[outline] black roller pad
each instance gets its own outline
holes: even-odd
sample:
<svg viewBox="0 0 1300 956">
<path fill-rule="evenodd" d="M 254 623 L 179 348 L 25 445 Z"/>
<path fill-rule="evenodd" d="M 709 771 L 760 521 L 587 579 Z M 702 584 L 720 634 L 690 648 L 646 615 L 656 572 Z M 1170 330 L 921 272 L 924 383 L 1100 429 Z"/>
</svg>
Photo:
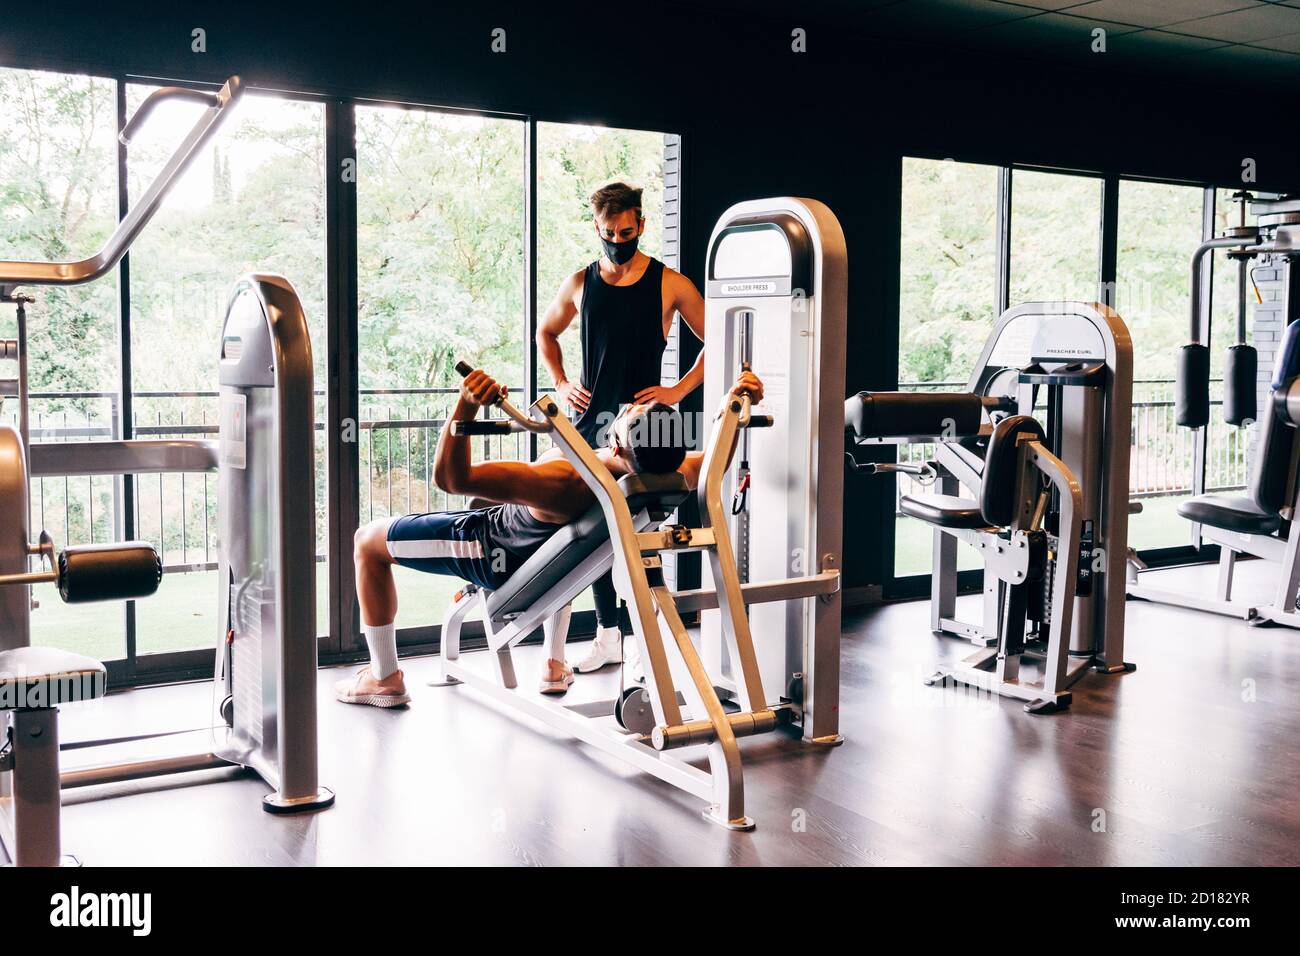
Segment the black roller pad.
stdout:
<svg viewBox="0 0 1300 956">
<path fill-rule="evenodd" d="M 1223 413 L 1225 422 L 1234 426 L 1242 426 L 1257 419 L 1258 360 L 1256 348 L 1243 344 L 1229 347 L 1225 352 Z"/>
<path fill-rule="evenodd" d="M 981 425 L 983 404 L 979 395 L 967 393 L 861 392 L 845 402 L 846 428 L 852 429 L 858 438 L 878 438 L 934 436 L 944 439 L 954 439 L 978 434 Z"/>
<path fill-rule="evenodd" d="M 1196 428 L 1206 426 L 1209 421 L 1210 400 L 1209 395 L 1210 353 L 1204 344 L 1187 344 L 1179 351 L 1176 375 L 1175 406 L 1176 422 L 1179 426 Z"/>
<path fill-rule="evenodd" d="M 69 547 L 59 555 L 59 592 L 63 601 L 72 604 L 148 597 L 157 591 L 162 575 L 161 558 L 149 543 L 135 541 L 112 544 Z"/>
</svg>

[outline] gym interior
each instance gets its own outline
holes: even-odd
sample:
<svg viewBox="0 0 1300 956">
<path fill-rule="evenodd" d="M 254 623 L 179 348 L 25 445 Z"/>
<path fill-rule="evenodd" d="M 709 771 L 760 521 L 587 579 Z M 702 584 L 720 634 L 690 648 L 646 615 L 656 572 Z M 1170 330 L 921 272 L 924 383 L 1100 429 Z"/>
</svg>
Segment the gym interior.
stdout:
<svg viewBox="0 0 1300 956">
<path fill-rule="evenodd" d="M 1247 0 L 718 0 L 625 6 L 488 4 L 333 11 L 267 4 L 119 7 L 7 4 L 0 32 L 0 771 L 0 853 L 18 866 L 521 866 L 1257 867 L 1300 864 L 1300 554 L 1290 527 L 1300 493 L 1300 284 L 1300 136 L 1285 122 L 1300 87 L 1300 3 Z M 414 518 L 451 513 L 554 527 L 475 579 L 477 538 L 401 537 Z M 682 424 L 680 470 L 645 465 L 626 417 L 646 408 Z M 651 380 L 614 395 L 648 359 L 630 319 L 649 288 Z M 602 395 L 618 418 L 599 442 L 583 427 Z M 598 621 L 601 580 L 619 621 Z M 642 262 L 664 293 L 628 276 Z"/>
</svg>

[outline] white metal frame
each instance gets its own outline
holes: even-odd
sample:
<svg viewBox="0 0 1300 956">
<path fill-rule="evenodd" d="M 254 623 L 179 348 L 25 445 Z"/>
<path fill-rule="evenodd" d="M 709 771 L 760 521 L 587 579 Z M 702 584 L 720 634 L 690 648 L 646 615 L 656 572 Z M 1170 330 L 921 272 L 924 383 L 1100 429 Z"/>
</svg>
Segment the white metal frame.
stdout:
<svg viewBox="0 0 1300 956">
<path fill-rule="evenodd" d="M 1044 649 L 1028 645 L 1019 653 L 1008 651 L 1008 636 L 1000 626 L 991 629 L 995 642 L 954 665 L 943 665 L 926 683 L 941 684 L 947 678 L 993 693 L 1026 701 L 1026 710 L 1035 713 L 1050 713 L 1068 706 L 1071 701 L 1070 689 L 1096 662 L 1092 657 L 1071 659 L 1069 649 L 1076 598 L 1081 530 L 1082 492 L 1075 475 L 1039 440 L 1021 440 L 1018 447 L 1017 512 L 1005 536 L 1001 530 L 960 530 L 935 527 L 935 531 L 972 544 L 984 556 L 986 577 L 990 578 L 996 596 L 1001 584 L 1020 585 L 1025 581 L 1028 564 L 1027 533 L 1041 530 L 1045 490 L 1040 490 L 1039 475 L 1048 481 L 1057 492 L 1059 521 L 1057 555 L 1053 572 L 1050 620 Z M 1043 672 L 1037 681 L 1023 680 L 1020 675 L 1021 658 L 1037 659 Z"/>
<path fill-rule="evenodd" d="M 703 464 L 699 496 L 704 526 L 661 532 L 635 520 L 616 481 L 548 395 L 534 403 L 527 417 L 504 400 L 498 404 L 518 428 L 548 432 L 593 491 L 604 512 L 611 546 L 600 548 L 560 584 L 520 616 L 499 625 L 486 612 L 486 590 L 475 588 L 463 590 L 448 608 L 442 628 L 442 686 L 465 682 L 507 706 L 535 718 L 708 802 L 704 817 L 728 829 L 747 830 L 755 825 L 745 811 L 743 772 L 737 738 L 770 731 L 794 719 L 794 705 L 767 706 L 745 609 L 750 602 L 833 597 L 840 589 L 839 571 L 742 588 L 724 521 L 714 520 L 727 512 L 721 505 L 721 481 L 734 451 L 738 430 L 749 424 L 749 399 L 725 397 Z M 621 729 L 612 715 L 592 718 L 559 703 L 520 693 L 510 649 L 543 622 L 561 615 L 570 601 L 612 564 L 615 587 L 628 604 L 635 638 L 640 647 L 656 727 L 646 736 Z M 681 610 L 716 607 L 723 609 L 727 646 L 738 665 L 740 713 L 727 713 L 681 615 Z M 657 575 L 653 585 L 647 572 L 661 568 L 660 551 L 702 550 L 708 553 L 720 588 L 674 595 Z M 473 613 L 482 616 L 495 672 L 490 676 L 460 660 L 461 624 Z M 709 770 L 696 768 L 670 751 L 706 746 Z M 690 720 L 683 713 L 674 674 L 685 676 L 680 688 Z"/>
<path fill-rule="evenodd" d="M 736 366 L 752 360 L 755 373 L 771 382 L 763 403 L 777 413 L 776 428 L 748 436 L 747 451 L 750 506 L 735 516 L 715 510 L 712 526 L 729 528 L 728 545 L 741 582 L 809 573 L 837 573 L 842 564 L 845 376 L 847 321 L 847 252 L 843 230 L 829 206 L 807 197 L 780 196 L 739 202 L 718 218 L 707 246 L 705 286 L 707 337 L 704 386 L 707 403 L 729 389 Z M 794 697 L 804 742 L 827 746 L 839 745 L 841 598 L 834 595 L 786 613 L 772 608 L 755 616 L 764 633 L 757 666 L 772 703 Z M 718 276 L 713 267 L 725 236 L 757 229 L 779 229 L 791 254 L 788 272 L 761 256 L 752 262 L 752 269 L 780 274 Z M 740 699 L 738 669 L 728 652 L 724 614 L 703 616 L 700 627 L 702 651 L 719 687 Z M 722 476 L 719 498 L 730 501 L 743 477 L 737 466 Z M 715 584 L 711 564 L 703 575 L 705 586 Z M 771 324 L 746 326 L 746 317 Z"/>
<path fill-rule="evenodd" d="M 1090 649 L 1107 672 L 1118 673 L 1134 669 L 1124 662 L 1124 584 L 1126 580 L 1130 434 L 1132 410 L 1132 344 L 1126 325 L 1117 312 L 1102 303 L 1051 302 L 1022 304 L 1001 314 L 986 342 L 967 388 L 978 392 L 985 368 L 997 367 L 994 360 L 1004 328 L 1025 315 L 1070 316 L 1093 328 L 1102 338 L 1108 375 L 1101 432 L 1088 438 L 1082 422 L 1069 422 L 1062 438 L 1061 456 L 1067 469 L 1075 476 L 1095 472 L 1101 476 L 1096 487 L 1082 486 L 1085 508 L 1090 501 L 1097 514 L 1094 546 L 1102 559 L 1102 568 L 1094 574 L 1092 610 L 1075 620 L 1076 633 L 1069 637 L 1077 657 Z M 998 642 L 996 619 L 1000 600 L 997 581 L 984 580 L 984 619 L 978 624 L 956 618 L 957 578 L 956 538 L 934 529 L 931 621 L 932 629 L 988 646 Z M 934 456 L 941 467 L 940 492 L 954 495 L 961 485 L 978 494 L 982 474 L 968 451 L 959 445 L 939 443 Z M 1022 386 L 1019 413 L 1032 414 L 1028 391 Z"/>
<path fill-rule="evenodd" d="M 215 680 L 232 694 L 231 717 L 209 729 L 170 735 L 174 748 L 168 755 L 107 761 L 94 767 L 50 773 L 58 764 L 58 749 L 25 747 L 0 769 L 0 848 L 10 858 L 51 866 L 59 860 L 60 840 L 48 830 L 58 822 L 59 790 L 230 766 L 253 768 L 273 790 L 263 798 L 263 809 L 273 813 L 305 812 L 332 806 L 335 795 L 318 781 L 314 557 L 282 543 L 304 540 L 304 531 L 314 526 L 311 348 L 306 321 L 298 295 L 283 277 L 254 273 L 237 281 L 228 306 L 223 341 L 235 305 L 246 297 L 261 320 L 271 364 L 266 373 L 274 385 L 270 418 L 257 427 L 269 429 L 271 490 L 271 564 L 266 576 L 277 584 L 273 631 L 265 636 L 254 620 L 237 625 L 230 620 L 231 593 L 220 593 L 221 626 L 215 640 Z M 234 581 L 228 560 L 233 529 L 250 519 L 229 506 L 226 488 L 234 467 L 223 461 L 215 443 L 204 441 L 158 440 L 64 444 L 56 461 L 61 475 L 213 471 L 220 477 L 218 496 L 223 533 L 220 581 Z M 0 425 L 0 498 L 15 506 L 0 512 L 0 645 L 2 651 L 30 645 L 30 583 L 49 576 L 25 574 L 29 554 L 38 552 L 28 527 L 28 475 L 45 473 L 29 467 L 22 437 L 11 425 Z M 258 673 L 236 685 L 229 682 L 230 653 L 257 646 Z M 0 731 L 57 718 L 54 709 L 40 714 L 0 712 Z M 27 803 L 45 802 L 53 822 L 19 820 L 25 790 Z M 39 778 L 43 800 L 32 798 L 30 782 Z M 109 750 L 120 741 L 109 739 L 86 742 Z M 21 408 L 27 405 L 25 383 L 19 394 Z"/>
<path fill-rule="evenodd" d="M 1199 524 L 1202 541 L 1220 546 L 1219 570 L 1214 597 L 1151 586 L 1140 581 L 1146 566 L 1132 550 L 1127 555 L 1127 594 L 1132 597 L 1237 618 L 1258 624 L 1270 623 L 1300 629 L 1300 615 L 1297 611 L 1297 595 L 1300 591 L 1300 535 L 1293 526 L 1285 540 L 1278 534 L 1249 534 Z M 1190 326 L 1191 342 L 1200 343 L 1208 320 L 1203 307 L 1207 278 L 1202 267 L 1212 250 L 1236 248 L 1243 255 L 1276 255 L 1283 261 L 1286 279 L 1282 300 L 1287 309 L 1294 302 L 1293 267 L 1300 248 L 1300 200 L 1253 200 L 1249 210 L 1258 217 L 1258 227 L 1240 227 L 1220 237 L 1209 238 L 1198 247 L 1192 258 Z M 1271 602 L 1252 605 L 1233 600 L 1236 562 L 1242 555 L 1249 555 L 1276 565 L 1276 579 Z M 1286 504 L 1278 512 L 1284 521 L 1294 522 L 1300 508 L 1300 434 L 1292 438 Z M 1265 401 L 1272 401 L 1284 389 L 1287 393 L 1285 403 L 1272 409 L 1293 427 L 1297 426 L 1290 398 L 1295 382 L 1293 378 L 1272 391 Z M 1295 317 L 1289 314 L 1284 320 L 1292 322 Z"/>
<path fill-rule="evenodd" d="M 1141 579 L 1146 570 L 1136 556 L 1130 555 L 1128 567 L 1128 594 L 1132 597 L 1153 602 L 1189 608 L 1244 620 L 1256 624 L 1270 623 L 1300 629 L 1300 613 L 1296 609 L 1297 595 L 1300 591 L 1300 535 L 1294 531 L 1286 541 L 1275 535 L 1263 535 L 1228 531 L 1201 524 L 1203 541 L 1220 546 L 1217 581 L 1213 597 L 1206 597 L 1194 591 L 1178 591 L 1143 583 Z M 1250 604 L 1233 599 L 1236 563 L 1243 554 L 1269 562 L 1276 579 L 1271 600 L 1268 604 Z M 1300 505 L 1300 488 L 1293 489 L 1291 515 Z"/>
</svg>

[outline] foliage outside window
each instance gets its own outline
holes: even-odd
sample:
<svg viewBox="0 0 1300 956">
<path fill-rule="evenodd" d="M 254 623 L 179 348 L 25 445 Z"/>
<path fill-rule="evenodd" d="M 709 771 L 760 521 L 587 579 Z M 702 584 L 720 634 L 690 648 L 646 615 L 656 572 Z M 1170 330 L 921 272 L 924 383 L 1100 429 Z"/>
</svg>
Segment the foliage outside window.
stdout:
<svg viewBox="0 0 1300 956">
<path fill-rule="evenodd" d="M 100 78 L 0 68 L 0 258 L 51 261 L 77 260 L 94 253 L 115 228 L 117 208 L 116 151 L 116 88 L 113 81 Z M 23 290 L 37 300 L 27 308 L 30 405 L 33 442 L 57 440 L 66 428 L 82 429 L 90 439 L 119 435 L 118 285 L 116 273 L 96 283 L 66 287 L 29 287 Z M 61 545 L 120 538 L 120 514 L 112 507 L 114 480 L 108 477 L 73 477 L 66 479 L 35 479 L 30 482 L 32 534 L 47 528 Z M 51 644 L 61 635 L 76 634 L 72 649 L 105 657 L 122 657 L 125 645 L 124 615 L 103 607 L 63 605 L 51 584 L 32 589 L 42 608 L 31 618 L 34 643 Z M 16 335 L 15 309 L 0 305 L 0 338 Z M 0 409 L 0 420 L 17 425 L 17 402 L 5 402 Z"/>
</svg>

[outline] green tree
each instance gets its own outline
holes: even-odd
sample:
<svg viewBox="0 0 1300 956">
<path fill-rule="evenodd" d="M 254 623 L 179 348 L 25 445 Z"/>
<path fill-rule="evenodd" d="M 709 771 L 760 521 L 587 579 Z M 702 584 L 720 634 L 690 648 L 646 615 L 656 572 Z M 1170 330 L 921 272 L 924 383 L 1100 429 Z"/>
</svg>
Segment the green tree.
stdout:
<svg viewBox="0 0 1300 956">
<path fill-rule="evenodd" d="M 83 258 L 98 249 L 116 224 L 114 83 L 103 79 L 0 68 L 0 258 L 53 261 Z M 116 282 L 109 280 L 85 286 L 26 288 L 39 299 L 29 310 L 29 366 L 32 391 L 90 391 L 114 389 L 116 382 Z M 92 399 L 56 400 L 35 401 L 33 415 L 44 416 L 68 410 L 80 416 L 105 414 L 107 406 Z M 4 334 L 13 335 L 13 310 L 3 309 Z"/>
</svg>

